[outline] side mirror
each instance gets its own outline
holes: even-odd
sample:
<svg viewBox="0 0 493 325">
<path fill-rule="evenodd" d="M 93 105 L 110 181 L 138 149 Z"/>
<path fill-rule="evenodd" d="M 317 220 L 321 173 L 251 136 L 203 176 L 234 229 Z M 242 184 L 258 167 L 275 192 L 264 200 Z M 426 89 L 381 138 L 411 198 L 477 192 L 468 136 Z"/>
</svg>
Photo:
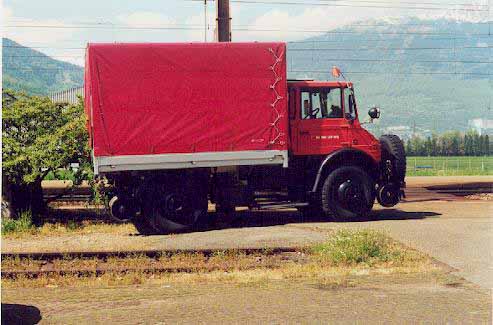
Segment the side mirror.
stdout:
<svg viewBox="0 0 493 325">
<path fill-rule="evenodd" d="M 369 110 L 368 115 L 369 115 L 371 119 L 378 119 L 380 116 L 380 110 L 377 106 L 373 107 Z"/>
</svg>

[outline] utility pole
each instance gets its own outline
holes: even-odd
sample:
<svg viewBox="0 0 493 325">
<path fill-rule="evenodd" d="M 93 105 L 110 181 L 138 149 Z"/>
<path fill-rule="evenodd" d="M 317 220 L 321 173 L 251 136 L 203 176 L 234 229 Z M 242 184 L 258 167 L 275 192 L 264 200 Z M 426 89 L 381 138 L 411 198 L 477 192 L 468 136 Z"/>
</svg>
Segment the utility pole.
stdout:
<svg viewBox="0 0 493 325">
<path fill-rule="evenodd" d="M 217 38 L 218 42 L 231 42 L 231 24 L 230 9 L 229 0 L 216 0 L 217 4 L 217 20 L 216 18 L 217 24 L 216 28 L 217 34 Z"/>
<path fill-rule="evenodd" d="M 207 42 L 207 37 L 208 23 L 207 6 L 207 0 L 204 0 L 204 42 Z"/>
</svg>

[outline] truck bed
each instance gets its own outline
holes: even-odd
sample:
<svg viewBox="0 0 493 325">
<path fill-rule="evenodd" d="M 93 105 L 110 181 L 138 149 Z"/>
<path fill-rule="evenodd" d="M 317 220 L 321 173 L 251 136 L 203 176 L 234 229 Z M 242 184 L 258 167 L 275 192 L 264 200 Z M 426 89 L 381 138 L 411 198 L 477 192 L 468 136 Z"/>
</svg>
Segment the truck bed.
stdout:
<svg viewBox="0 0 493 325">
<path fill-rule="evenodd" d="M 127 170 L 164 169 L 260 164 L 287 164 L 288 128 L 285 44 L 281 43 L 159 43 L 131 44 L 88 44 L 86 54 L 85 79 L 85 107 L 96 173 Z"/>
</svg>

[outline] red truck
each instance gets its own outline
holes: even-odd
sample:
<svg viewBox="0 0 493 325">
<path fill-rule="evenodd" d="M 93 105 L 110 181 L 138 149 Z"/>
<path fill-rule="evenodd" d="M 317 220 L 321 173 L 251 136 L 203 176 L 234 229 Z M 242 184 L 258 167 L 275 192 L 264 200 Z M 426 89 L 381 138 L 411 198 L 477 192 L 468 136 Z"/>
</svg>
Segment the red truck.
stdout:
<svg viewBox="0 0 493 325">
<path fill-rule="evenodd" d="M 112 186 L 109 208 L 113 218 L 131 220 L 140 232 L 146 234 L 164 234 L 191 230 L 214 216 L 207 213 L 209 200 L 216 205 L 217 213 L 230 213 L 238 206 L 247 206 L 253 209 L 280 207 L 297 207 L 302 213 L 317 214 L 339 220 L 354 220 L 368 216 L 376 199 L 385 207 L 397 205 L 403 193 L 406 164 L 404 148 L 398 136 L 386 135 L 377 139 L 361 126 L 352 82 L 330 81 L 287 80 L 286 61 L 286 43 L 196 43 L 88 44 L 86 54 L 85 77 L 85 108 L 95 173 L 104 176 Z M 370 119 L 379 118 L 379 109 L 373 108 L 369 110 Z"/>
</svg>

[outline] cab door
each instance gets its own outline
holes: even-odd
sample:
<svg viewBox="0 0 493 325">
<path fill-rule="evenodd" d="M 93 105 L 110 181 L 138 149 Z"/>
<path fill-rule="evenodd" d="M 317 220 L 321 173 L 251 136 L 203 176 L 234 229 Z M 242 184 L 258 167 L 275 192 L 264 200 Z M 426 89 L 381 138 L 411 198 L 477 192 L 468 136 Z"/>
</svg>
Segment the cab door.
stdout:
<svg viewBox="0 0 493 325">
<path fill-rule="evenodd" d="M 344 118 L 344 112 L 343 93 L 341 88 L 300 88 L 297 92 L 297 115 L 292 122 L 292 132 L 297 134 L 292 137 L 293 143 L 293 155 L 326 155 L 341 148 L 350 146 L 349 139 L 349 132 L 350 124 L 348 120 Z"/>
</svg>

